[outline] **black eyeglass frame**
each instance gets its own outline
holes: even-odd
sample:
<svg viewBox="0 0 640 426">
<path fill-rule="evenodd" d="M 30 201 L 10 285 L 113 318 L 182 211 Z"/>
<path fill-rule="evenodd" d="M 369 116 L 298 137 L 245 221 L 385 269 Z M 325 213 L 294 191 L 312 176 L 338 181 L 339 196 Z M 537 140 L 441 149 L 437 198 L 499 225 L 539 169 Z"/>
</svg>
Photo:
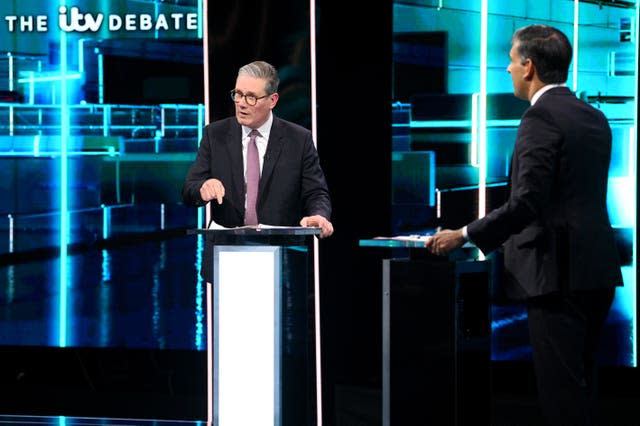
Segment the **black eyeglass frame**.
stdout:
<svg viewBox="0 0 640 426">
<path fill-rule="evenodd" d="M 259 97 L 251 94 L 244 94 L 241 92 L 233 89 L 229 92 L 232 102 L 239 102 L 243 97 L 247 104 L 251 106 L 255 106 L 259 100 L 270 96 L 272 94 L 268 94 Z"/>
</svg>

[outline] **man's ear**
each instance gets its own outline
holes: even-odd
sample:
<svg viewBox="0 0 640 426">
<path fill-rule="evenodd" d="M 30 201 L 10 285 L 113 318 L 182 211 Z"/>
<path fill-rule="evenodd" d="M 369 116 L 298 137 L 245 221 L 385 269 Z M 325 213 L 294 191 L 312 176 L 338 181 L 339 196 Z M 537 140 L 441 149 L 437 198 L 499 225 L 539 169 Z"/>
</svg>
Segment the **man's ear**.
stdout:
<svg viewBox="0 0 640 426">
<path fill-rule="evenodd" d="M 523 65 L 524 67 L 524 72 L 523 76 L 525 80 L 530 81 L 532 80 L 536 72 L 534 63 L 530 59 L 526 59 Z"/>
</svg>

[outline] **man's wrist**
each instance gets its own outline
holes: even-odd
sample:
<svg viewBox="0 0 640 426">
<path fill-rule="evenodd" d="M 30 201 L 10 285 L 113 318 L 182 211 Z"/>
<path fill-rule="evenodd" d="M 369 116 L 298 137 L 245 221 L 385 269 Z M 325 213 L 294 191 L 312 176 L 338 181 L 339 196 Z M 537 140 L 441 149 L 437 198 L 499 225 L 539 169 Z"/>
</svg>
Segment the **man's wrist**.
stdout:
<svg viewBox="0 0 640 426">
<path fill-rule="evenodd" d="M 466 243 L 467 242 L 470 240 L 468 234 L 467 227 L 465 224 L 465 226 L 461 228 L 461 234 Z"/>
</svg>

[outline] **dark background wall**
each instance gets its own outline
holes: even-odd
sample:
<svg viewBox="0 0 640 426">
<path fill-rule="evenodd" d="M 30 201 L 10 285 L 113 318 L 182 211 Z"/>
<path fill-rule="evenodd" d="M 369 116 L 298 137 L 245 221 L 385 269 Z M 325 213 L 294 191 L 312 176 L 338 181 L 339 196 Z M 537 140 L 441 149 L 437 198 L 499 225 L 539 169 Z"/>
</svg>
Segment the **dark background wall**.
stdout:
<svg viewBox="0 0 640 426">
<path fill-rule="evenodd" d="M 331 192 L 334 206 L 333 220 L 335 235 L 321 243 L 321 258 L 322 314 L 324 319 L 323 362 L 325 381 L 325 419 L 330 424 L 337 419 L 352 418 L 367 424 L 374 424 L 381 411 L 378 393 L 381 386 L 381 253 L 357 247 L 359 239 L 388 234 L 390 226 L 391 108 L 391 2 L 335 2 L 319 0 L 318 4 L 318 106 L 318 148 Z"/>
</svg>

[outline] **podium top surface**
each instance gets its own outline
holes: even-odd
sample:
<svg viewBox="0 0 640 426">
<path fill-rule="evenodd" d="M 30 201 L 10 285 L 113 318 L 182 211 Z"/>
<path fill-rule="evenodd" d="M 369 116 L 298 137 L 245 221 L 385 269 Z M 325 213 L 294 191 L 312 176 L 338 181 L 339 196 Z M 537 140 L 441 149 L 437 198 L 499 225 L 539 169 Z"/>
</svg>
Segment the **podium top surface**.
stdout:
<svg viewBox="0 0 640 426">
<path fill-rule="evenodd" d="M 245 236 L 249 237 L 270 236 L 305 236 L 320 235 L 321 229 L 316 227 L 282 226 L 258 225 L 250 227 L 246 226 L 234 228 L 214 229 L 200 228 L 187 230 L 187 234 L 196 234 L 216 236 L 216 235 L 225 236 Z"/>
<path fill-rule="evenodd" d="M 399 248 L 425 248 L 426 243 L 430 237 L 429 235 L 412 235 L 410 236 L 384 237 L 378 237 L 367 239 L 363 239 L 359 240 L 359 247 Z"/>
</svg>

